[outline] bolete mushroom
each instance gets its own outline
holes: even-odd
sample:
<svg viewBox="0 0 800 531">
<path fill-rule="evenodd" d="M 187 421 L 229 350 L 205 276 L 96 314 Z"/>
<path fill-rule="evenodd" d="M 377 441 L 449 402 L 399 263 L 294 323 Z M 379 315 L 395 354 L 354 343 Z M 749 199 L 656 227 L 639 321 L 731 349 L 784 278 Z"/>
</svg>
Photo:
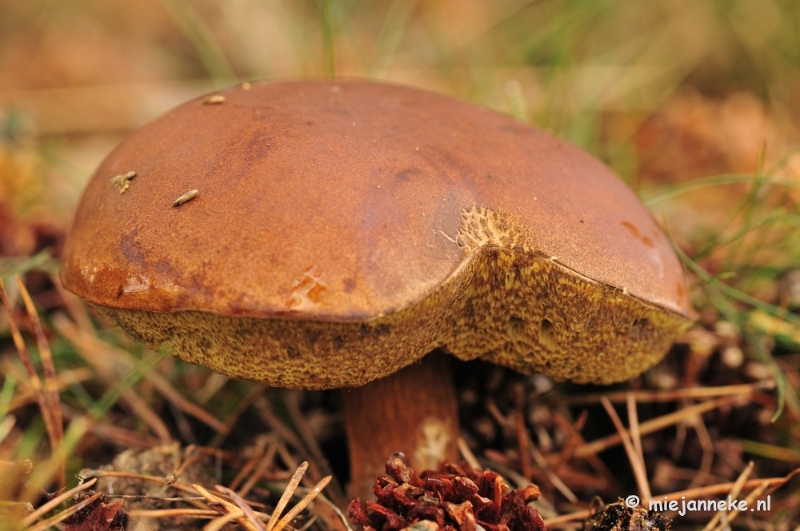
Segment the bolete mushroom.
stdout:
<svg viewBox="0 0 800 531">
<path fill-rule="evenodd" d="M 86 189 L 65 246 L 62 264 L 63 284 L 140 341 L 230 376 L 291 388 L 345 388 L 346 419 L 356 493 L 365 492 L 391 451 L 403 450 L 417 468 L 426 451 L 436 460 L 454 453 L 457 402 L 443 362 L 414 364 L 437 347 L 466 361 L 480 357 L 525 373 L 541 372 L 561 381 L 608 383 L 630 379 L 660 360 L 692 314 L 682 267 L 664 235 L 632 191 L 592 156 L 535 128 L 489 110 L 424 91 L 365 81 L 311 81 L 249 85 L 224 91 L 211 106 L 202 98 L 186 103 L 132 134 L 103 162 Z"/>
</svg>

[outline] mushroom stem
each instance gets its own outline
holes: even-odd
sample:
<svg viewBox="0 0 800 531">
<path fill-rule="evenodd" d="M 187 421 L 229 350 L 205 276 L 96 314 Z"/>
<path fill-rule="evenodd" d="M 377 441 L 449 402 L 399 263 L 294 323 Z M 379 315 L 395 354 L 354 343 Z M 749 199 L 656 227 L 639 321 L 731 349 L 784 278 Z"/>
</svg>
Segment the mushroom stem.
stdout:
<svg viewBox="0 0 800 531">
<path fill-rule="evenodd" d="M 373 486 L 376 476 L 383 473 L 386 460 L 393 452 L 403 452 L 412 468 L 420 471 L 435 468 L 444 460 L 456 461 L 457 457 L 457 440 L 459 433 L 457 400 L 448 355 L 435 350 L 418 362 L 391 375 L 374 381 L 362 387 L 344 390 L 344 415 L 349 448 L 351 477 L 350 495 L 364 499 L 374 499 Z"/>
</svg>

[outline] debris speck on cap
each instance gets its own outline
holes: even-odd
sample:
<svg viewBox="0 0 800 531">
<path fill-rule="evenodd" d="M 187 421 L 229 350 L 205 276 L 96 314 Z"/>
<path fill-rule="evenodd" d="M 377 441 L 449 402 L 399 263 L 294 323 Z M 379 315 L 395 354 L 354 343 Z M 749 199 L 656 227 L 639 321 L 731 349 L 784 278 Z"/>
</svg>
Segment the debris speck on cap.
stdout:
<svg viewBox="0 0 800 531">
<path fill-rule="evenodd" d="M 188 191 L 180 196 L 172 203 L 172 207 L 176 207 L 181 205 L 192 200 L 198 196 L 200 192 L 196 189 Z"/>
<path fill-rule="evenodd" d="M 130 186 L 130 180 L 136 176 L 136 171 L 129 171 L 129 172 L 115 176 L 109 179 L 109 183 L 120 187 L 120 194 L 126 192 Z"/>
</svg>

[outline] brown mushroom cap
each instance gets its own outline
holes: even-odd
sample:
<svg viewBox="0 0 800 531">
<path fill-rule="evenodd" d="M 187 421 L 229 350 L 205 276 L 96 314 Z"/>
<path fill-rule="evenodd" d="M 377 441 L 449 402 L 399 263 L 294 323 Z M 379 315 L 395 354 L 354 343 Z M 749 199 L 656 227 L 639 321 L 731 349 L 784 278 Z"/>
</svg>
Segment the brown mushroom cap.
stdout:
<svg viewBox="0 0 800 531">
<path fill-rule="evenodd" d="M 184 104 L 131 135 L 103 162 L 86 190 L 67 241 L 62 266 L 63 283 L 144 342 L 231 376 L 287 387 L 328 388 L 360 385 L 400 369 L 438 346 L 465 360 L 481 356 L 527 373 L 539 372 L 580 382 L 611 382 L 631 378 L 659 360 L 691 315 L 683 269 L 665 237 L 631 190 L 590 155 L 541 131 L 500 114 L 436 94 L 391 85 L 358 81 L 310 81 L 256 85 L 224 91 L 224 102 L 208 106 L 202 98 Z M 137 174 L 123 193 L 108 180 L 131 171 Z M 195 188 L 198 196 L 174 208 L 174 199 Z"/>
</svg>

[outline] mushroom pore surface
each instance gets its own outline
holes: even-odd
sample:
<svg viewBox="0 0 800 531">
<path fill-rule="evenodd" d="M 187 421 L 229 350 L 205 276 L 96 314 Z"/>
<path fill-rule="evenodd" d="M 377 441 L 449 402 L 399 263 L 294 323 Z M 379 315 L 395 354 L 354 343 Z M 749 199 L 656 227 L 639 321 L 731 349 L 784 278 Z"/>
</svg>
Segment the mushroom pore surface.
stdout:
<svg viewBox="0 0 800 531">
<path fill-rule="evenodd" d="M 312 81 L 255 85 L 223 91 L 224 102 L 205 106 L 203 98 L 186 103 L 131 135 L 101 165 L 83 197 L 65 247 L 61 273 L 65 285 L 142 342 L 229 375 L 285 387 L 321 389 L 362 385 L 406 366 L 438 347 L 466 360 L 482 357 L 525 373 L 542 372 L 560 380 L 606 383 L 632 378 L 659 360 L 689 321 L 690 309 L 683 271 L 666 238 L 633 193 L 593 157 L 534 128 L 488 110 L 424 91 L 361 81 Z M 108 180 L 135 171 L 123 194 Z M 173 208 L 173 201 L 189 190 L 199 191 L 192 200 Z"/>
</svg>

